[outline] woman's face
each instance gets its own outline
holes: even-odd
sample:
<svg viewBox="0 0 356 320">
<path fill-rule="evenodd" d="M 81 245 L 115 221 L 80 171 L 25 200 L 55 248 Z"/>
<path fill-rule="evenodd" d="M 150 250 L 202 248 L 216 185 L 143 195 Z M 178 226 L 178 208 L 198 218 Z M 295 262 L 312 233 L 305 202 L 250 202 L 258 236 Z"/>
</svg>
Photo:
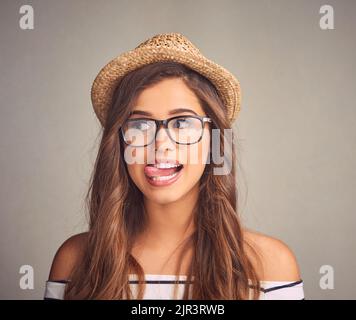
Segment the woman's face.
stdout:
<svg viewBox="0 0 356 320">
<path fill-rule="evenodd" d="M 208 123 L 203 123 L 202 138 L 198 143 L 188 145 L 178 144 L 169 137 L 163 126 L 159 127 L 156 137 L 151 144 L 144 147 L 125 146 L 125 153 L 130 154 L 140 159 L 139 163 L 134 163 L 126 160 L 129 174 L 131 178 L 147 199 L 160 204 L 166 204 L 180 199 L 199 186 L 199 181 L 204 171 L 209 150 L 210 140 L 210 131 Z M 141 92 L 133 108 L 130 119 L 145 118 L 160 120 L 171 118 L 177 116 L 188 116 L 193 115 L 206 116 L 196 96 L 181 79 L 174 78 L 164 80 Z M 179 119 L 171 123 L 170 129 L 174 137 L 178 140 L 188 138 L 180 132 L 186 132 L 184 128 L 189 128 L 193 126 L 183 119 Z M 150 126 L 135 124 L 135 128 L 146 129 Z M 191 136 L 199 132 L 195 130 Z"/>
</svg>

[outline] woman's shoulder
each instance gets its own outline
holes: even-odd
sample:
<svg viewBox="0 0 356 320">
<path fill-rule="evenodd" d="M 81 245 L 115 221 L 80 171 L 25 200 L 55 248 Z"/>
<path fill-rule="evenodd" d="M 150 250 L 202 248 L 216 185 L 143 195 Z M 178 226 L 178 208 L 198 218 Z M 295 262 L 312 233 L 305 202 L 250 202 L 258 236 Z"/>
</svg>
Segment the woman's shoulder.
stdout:
<svg viewBox="0 0 356 320">
<path fill-rule="evenodd" d="M 281 240 L 271 236 L 245 228 L 243 230 L 245 250 L 256 270 L 261 281 L 296 281 L 300 280 L 300 272 L 297 260 L 295 255 L 289 246 Z M 88 236 L 88 232 L 84 232 L 72 236 L 63 242 L 55 254 L 51 267 L 49 276 L 49 280 L 63 280 L 68 279 L 74 266 L 81 257 Z"/>
<path fill-rule="evenodd" d="M 83 232 L 70 237 L 62 243 L 56 252 L 52 263 L 48 279 L 52 281 L 60 281 L 69 279 L 71 273 L 74 267 L 80 258 L 82 253 L 83 253 L 88 234 L 88 232 Z"/>
<path fill-rule="evenodd" d="M 271 236 L 247 229 L 243 229 L 245 248 L 247 254 L 250 258 L 258 274 L 259 278 L 263 281 L 297 281 L 301 279 L 298 263 L 295 255 L 289 246 L 281 240 Z"/>
</svg>

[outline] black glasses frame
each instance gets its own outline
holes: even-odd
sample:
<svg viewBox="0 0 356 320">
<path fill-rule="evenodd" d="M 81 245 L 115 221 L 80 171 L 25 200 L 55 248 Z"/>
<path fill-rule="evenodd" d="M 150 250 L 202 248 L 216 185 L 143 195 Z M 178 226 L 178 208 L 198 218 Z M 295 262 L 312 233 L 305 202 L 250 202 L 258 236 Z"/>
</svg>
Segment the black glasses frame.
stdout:
<svg viewBox="0 0 356 320">
<path fill-rule="evenodd" d="M 204 125 L 206 122 L 210 123 L 213 121 L 208 117 L 204 116 L 192 115 L 185 115 L 181 116 L 176 116 L 166 119 L 162 120 L 158 120 L 150 118 L 139 118 L 127 119 L 123 125 L 119 130 L 121 131 L 122 137 L 125 143 L 126 144 L 131 146 L 133 145 L 129 143 L 125 140 L 125 136 L 122 127 L 128 122 L 139 120 L 147 120 L 154 121 L 156 125 L 155 133 L 154 137 L 151 142 L 141 146 L 133 146 L 136 147 L 145 147 L 153 143 L 156 139 L 157 133 L 162 124 L 163 128 L 164 127 L 170 139 L 177 144 L 185 145 L 189 145 L 197 143 L 201 141 L 204 131 Z M 194 118 L 200 120 L 202 128 L 201 134 L 199 139 L 195 142 L 191 143 L 180 143 L 174 140 L 171 136 L 168 129 L 168 123 L 173 120 L 179 118 Z"/>
</svg>

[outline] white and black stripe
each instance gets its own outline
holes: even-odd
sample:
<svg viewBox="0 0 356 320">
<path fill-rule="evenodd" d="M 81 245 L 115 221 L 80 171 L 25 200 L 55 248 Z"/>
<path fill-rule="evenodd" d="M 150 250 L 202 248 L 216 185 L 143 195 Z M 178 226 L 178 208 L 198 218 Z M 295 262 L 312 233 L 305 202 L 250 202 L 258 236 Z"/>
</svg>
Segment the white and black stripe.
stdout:
<svg viewBox="0 0 356 320">
<path fill-rule="evenodd" d="M 279 299 L 286 299 L 305 300 L 304 296 L 303 285 L 303 279 L 298 281 L 291 282 L 269 281 L 261 281 L 261 285 L 260 290 L 262 294 L 262 299 L 268 299 L 272 300 Z M 56 280 L 54 281 L 46 281 L 46 290 L 44 300 L 62 300 L 64 295 L 64 291 L 65 285 L 71 280 Z M 163 287 L 162 291 L 168 292 L 171 286 L 169 285 L 176 285 L 174 284 L 183 285 L 188 283 L 192 283 L 195 281 L 179 280 L 172 280 L 172 275 L 170 279 L 156 279 L 161 275 L 155 275 L 154 279 L 146 279 L 142 282 L 148 285 L 149 289 L 154 291 L 157 285 L 168 285 Z M 129 280 L 129 284 L 134 285 L 139 284 L 140 280 Z M 253 286 L 251 285 L 248 287 L 253 288 Z M 276 284 L 278 285 L 271 285 Z"/>
</svg>

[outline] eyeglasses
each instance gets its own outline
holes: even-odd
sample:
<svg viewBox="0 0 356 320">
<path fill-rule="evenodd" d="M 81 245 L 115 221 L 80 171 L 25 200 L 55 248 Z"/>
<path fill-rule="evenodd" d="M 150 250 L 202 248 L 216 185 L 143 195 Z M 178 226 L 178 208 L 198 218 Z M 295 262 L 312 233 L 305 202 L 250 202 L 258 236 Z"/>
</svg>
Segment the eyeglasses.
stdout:
<svg viewBox="0 0 356 320">
<path fill-rule="evenodd" d="M 205 122 L 212 122 L 210 118 L 203 116 L 176 116 L 171 118 L 163 120 L 158 120 L 146 118 L 135 118 L 126 120 L 126 121 L 120 129 L 124 142 L 128 145 L 138 147 L 143 147 L 148 145 L 155 141 L 158 130 L 162 124 L 168 134 L 168 135 L 172 141 L 178 144 L 187 145 L 193 144 L 198 142 L 202 139 L 204 126 Z"/>
</svg>

